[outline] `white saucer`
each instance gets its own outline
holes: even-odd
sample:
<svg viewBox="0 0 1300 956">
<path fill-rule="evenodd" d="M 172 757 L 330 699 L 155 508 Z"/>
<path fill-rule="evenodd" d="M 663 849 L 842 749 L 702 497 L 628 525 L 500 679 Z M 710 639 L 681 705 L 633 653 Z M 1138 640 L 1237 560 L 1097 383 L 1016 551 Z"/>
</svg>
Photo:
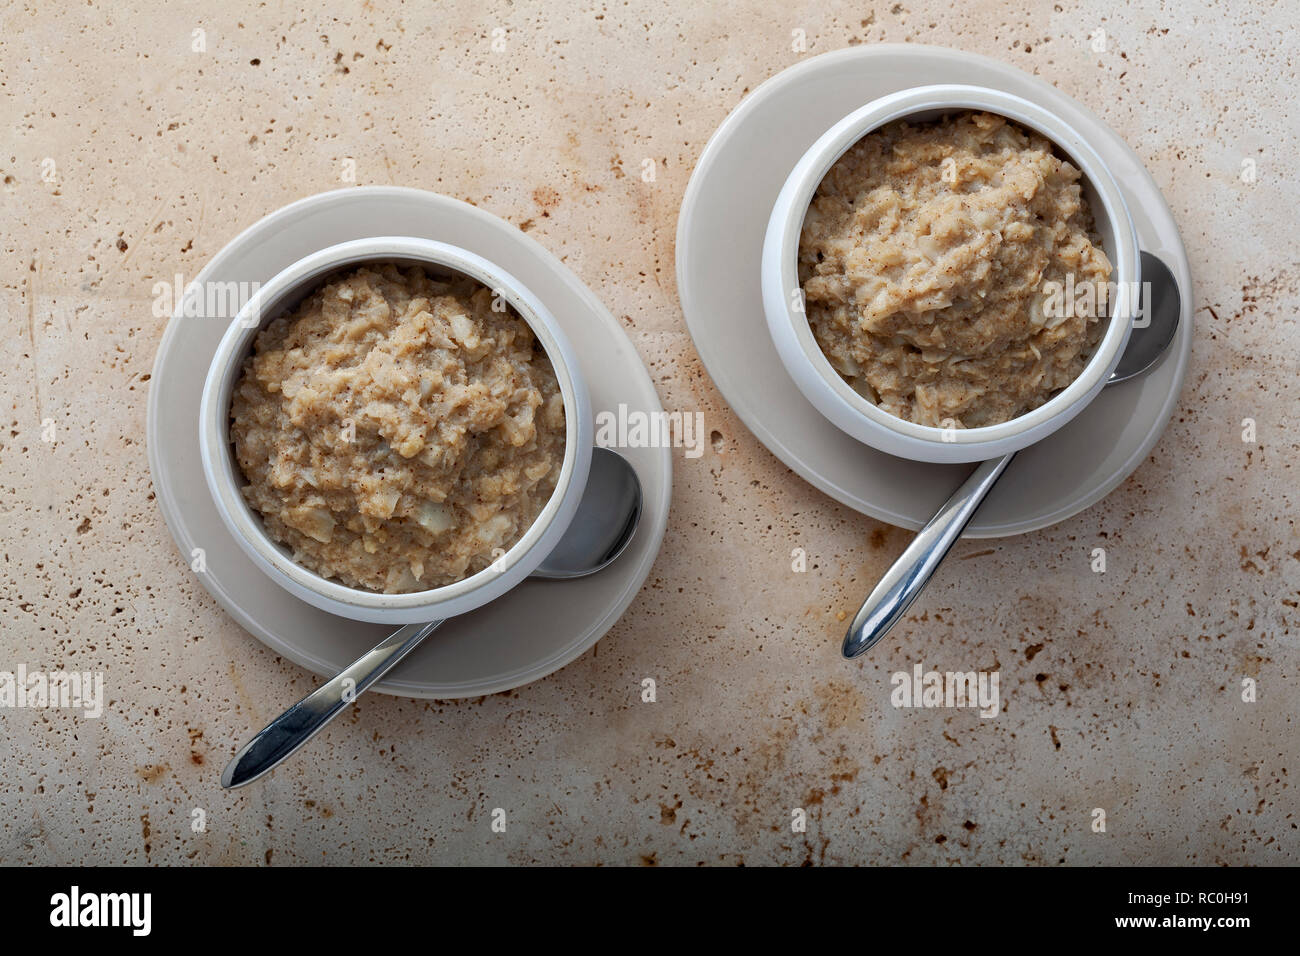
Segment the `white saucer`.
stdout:
<svg viewBox="0 0 1300 956">
<path fill-rule="evenodd" d="M 468 204 L 421 190 L 390 187 L 356 187 L 304 198 L 262 219 L 223 248 L 196 278 L 196 282 L 264 282 L 291 263 L 316 250 L 351 239 L 384 235 L 405 235 L 449 242 L 489 259 L 516 277 L 546 304 L 577 348 L 596 412 L 627 407 L 653 414 L 663 411 L 649 374 L 615 318 L 559 260 L 511 225 Z M 206 567 L 198 579 L 236 621 L 273 650 L 322 676 L 332 676 L 393 629 L 332 616 L 295 599 L 255 568 L 225 529 L 209 497 L 200 464 L 197 432 L 199 399 L 208 364 L 229 321 L 222 319 L 173 318 L 165 330 L 154 365 L 148 404 L 147 438 L 154 487 L 167 523 L 188 564 L 194 548 L 203 548 Z M 451 620 L 374 689 L 396 695 L 445 699 L 498 693 L 543 677 L 582 655 L 615 623 L 639 591 L 660 548 L 667 523 L 671 484 L 671 448 L 618 448 L 636 469 L 645 497 L 640 525 L 626 553 L 600 574 L 574 581 L 527 581 L 486 607 Z"/>
<path fill-rule="evenodd" d="M 677 280 L 685 318 L 697 350 L 720 392 L 757 438 L 784 463 L 822 491 L 862 513 L 905 528 L 919 530 L 970 471 L 970 465 L 931 465 L 896 458 L 856 442 L 822 417 L 797 388 L 780 361 L 764 322 L 759 269 L 764 233 L 775 198 L 796 161 L 819 136 L 851 111 L 882 95 L 923 84 L 967 83 L 1011 92 L 1057 112 L 1086 135 L 1116 176 L 1135 223 L 1141 248 L 1162 258 L 1174 274 L 1182 297 L 1181 326 L 1167 356 L 1146 376 L 1105 389 L 1070 425 L 1020 453 L 967 529 L 968 537 L 999 537 L 1040 529 L 1070 517 L 1101 499 L 1135 470 L 1156 443 L 1173 412 L 1185 375 L 1192 345 L 1192 286 L 1186 254 L 1169 208 L 1135 153 L 1093 113 L 1045 82 L 996 60 L 944 48 L 908 44 L 859 47 L 811 58 L 766 81 L 729 115 L 704 149 L 685 194 L 677 231 Z"/>
</svg>

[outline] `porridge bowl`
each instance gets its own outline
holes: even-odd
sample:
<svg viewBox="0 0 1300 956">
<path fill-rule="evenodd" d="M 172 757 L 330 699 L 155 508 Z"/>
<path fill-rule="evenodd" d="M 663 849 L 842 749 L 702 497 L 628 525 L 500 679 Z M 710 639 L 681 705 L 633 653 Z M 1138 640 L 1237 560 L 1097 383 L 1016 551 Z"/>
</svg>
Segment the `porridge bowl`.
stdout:
<svg viewBox="0 0 1300 956">
<path fill-rule="evenodd" d="M 1066 425 L 1098 394 L 1119 361 L 1131 331 L 1141 278 L 1136 231 L 1115 179 L 1094 150 L 1060 117 L 1020 97 L 983 87 L 947 85 L 912 88 L 880 98 L 851 113 L 820 137 L 795 165 L 774 204 L 764 241 L 761 274 L 764 313 L 781 361 L 804 396 L 836 427 L 871 447 L 902 458 L 935 463 L 975 462 L 1018 451 Z"/>
<path fill-rule="evenodd" d="M 350 619 L 395 625 L 431 621 L 469 612 L 507 592 L 534 571 L 554 548 L 577 513 L 590 469 L 594 433 L 590 399 L 572 346 L 540 300 L 518 281 L 482 257 L 445 243 L 406 237 L 378 237 L 341 243 L 296 261 L 259 288 L 233 319 L 210 364 L 200 403 L 200 449 L 205 480 L 222 520 L 247 556 L 280 587 L 319 609 Z"/>
</svg>

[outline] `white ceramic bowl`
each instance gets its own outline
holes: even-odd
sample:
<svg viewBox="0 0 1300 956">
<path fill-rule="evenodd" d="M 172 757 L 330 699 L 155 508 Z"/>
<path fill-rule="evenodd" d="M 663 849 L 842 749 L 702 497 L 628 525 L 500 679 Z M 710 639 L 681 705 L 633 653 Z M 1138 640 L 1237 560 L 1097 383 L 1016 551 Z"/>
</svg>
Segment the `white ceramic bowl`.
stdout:
<svg viewBox="0 0 1300 956">
<path fill-rule="evenodd" d="M 398 625 L 451 617 L 482 606 L 520 583 L 551 552 L 575 515 L 587 481 L 593 445 L 593 421 L 590 399 L 571 345 L 543 304 L 515 279 L 486 260 L 454 246 L 429 240 L 400 237 L 379 237 L 350 241 L 326 248 L 294 263 L 258 289 L 232 322 L 212 359 L 200 402 L 200 446 L 204 475 L 222 520 L 250 559 L 280 586 L 315 607 L 354 620 Z M 268 536 L 259 517 L 246 502 L 240 490 L 244 483 L 229 437 L 231 397 L 243 363 L 259 330 L 268 322 L 296 306 L 323 283 L 327 275 L 374 260 L 421 264 L 432 274 L 465 274 L 500 292 L 535 334 L 553 364 L 566 410 L 565 456 L 555 491 L 531 527 L 495 565 L 453 584 L 418 592 L 388 595 L 351 587 L 314 573 L 291 559 L 288 551 Z"/>
<path fill-rule="evenodd" d="M 1120 359 L 1132 327 L 1134 295 L 1140 284 L 1140 258 L 1135 228 L 1117 184 L 1101 158 L 1071 126 L 1051 112 L 1017 96 L 988 88 L 960 85 L 938 85 L 909 89 L 879 98 L 845 117 L 818 139 L 793 168 L 773 207 L 765 237 L 761 268 L 764 309 L 777 352 L 799 389 L 828 420 L 859 441 L 892 455 L 925 462 L 952 463 L 981 461 L 1022 449 L 1065 426 L 1097 395 Z M 1080 376 L 1043 405 L 1007 422 L 977 428 L 948 430 L 907 422 L 882 410 L 856 391 L 836 372 L 816 342 L 804 312 L 799 309 L 797 253 L 805 215 L 817 187 L 835 162 L 860 138 L 884 125 L 903 118 L 920 123 L 966 108 L 1000 114 L 1047 137 L 1082 172 L 1084 195 L 1091 207 L 1103 247 L 1114 268 L 1110 281 L 1119 287 L 1105 333 Z"/>
</svg>

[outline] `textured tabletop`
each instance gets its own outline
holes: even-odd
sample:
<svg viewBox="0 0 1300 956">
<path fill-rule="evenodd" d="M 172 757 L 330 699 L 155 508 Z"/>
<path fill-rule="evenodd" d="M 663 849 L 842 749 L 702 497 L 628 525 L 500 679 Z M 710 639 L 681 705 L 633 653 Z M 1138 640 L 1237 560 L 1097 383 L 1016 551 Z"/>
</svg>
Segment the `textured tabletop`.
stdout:
<svg viewBox="0 0 1300 956">
<path fill-rule="evenodd" d="M 1300 252 L 1297 241 L 1296 11 L 1265 3 L 1209 11 L 1196 3 L 905 0 L 899 3 L 364 4 L 172 4 L 10 5 L 0 14 L 2 414 L 0 441 L 0 672 L 82 670 L 103 675 L 103 710 L 0 706 L 0 863 L 602 862 L 611 864 L 916 863 L 1300 863 L 1296 681 L 1300 679 L 1300 547 L 1296 527 Z M 641 595 L 595 649 L 553 676 L 503 695 L 445 704 L 369 695 L 273 777 L 233 794 L 218 789 L 220 768 L 247 736 L 315 685 L 315 677 L 264 648 L 224 614 L 179 556 L 153 497 L 145 444 L 145 409 L 154 354 L 166 321 L 153 312 L 156 283 L 191 277 L 237 232 L 292 199 L 354 183 L 416 186 L 462 198 L 515 224 L 555 253 L 606 302 L 647 362 L 666 409 L 703 414 L 709 439 L 700 458 L 674 454 L 675 489 L 665 545 Z M 1160 185 L 1182 230 L 1195 282 L 1196 335 L 1183 399 L 1155 452 L 1105 501 L 1051 529 L 1005 540 L 962 542 L 899 630 L 862 662 L 839 659 L 844 621 L 910 536 L 831 502 L 781 465 L 732 414 L 704 371 L 686 332 L 673 277 L 675 220 L 692 167 L 716 125 L 757 85 L 798 60 L 847 46 L 910 40 L 989 54 L 1045 78 L 1096 111 L 1136 149 Z M 999 712 L 893 707 L 893 673 L 924 669 L 997 673 Z"/>
</svg>

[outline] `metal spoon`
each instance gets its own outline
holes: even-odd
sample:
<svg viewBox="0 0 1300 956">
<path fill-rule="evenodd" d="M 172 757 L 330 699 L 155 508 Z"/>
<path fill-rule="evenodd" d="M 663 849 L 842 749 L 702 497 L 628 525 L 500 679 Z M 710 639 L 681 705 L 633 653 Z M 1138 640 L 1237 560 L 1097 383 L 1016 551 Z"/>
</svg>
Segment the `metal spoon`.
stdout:
<svg viewBox="0 0 1300 956">
<path fill-rule="evenodd" d="M 902 618 L 969 523 L 1012 459 L 1015 453 L 981 463 L 916 536 L 870 594 L 849 627 L 843 642 L 843 656 L 852 659 L 870 649 Z M 1141 253 L 1141 278 L 1150 292 L 1151 315 L 1139 314 L 1119 364 L 1107 381 L 1107 387 L 1145 373 L 1164 354 L 1173 339 L 1180 321 L 1181 301 L 1176 281 L 1167 266 L 1156 255 Z"/>
<path fill-rule="evenodd" d="M 221 786 L 229 790 L 251 783 L 287 759 L 361 694 L 399 662 L 444 622 L 404 625 L 326 683 L 274 720 L 239 750 L 222 774 Z M 631 541 L 640 518 L 642 503 L 641 485 L 632 466 L 622 456 L 602 448 L 594 448 L 589 478 L 575 518 L 553 551 L 529 577 L 556 581 L 581 577 L 600 571 L 616 559 Z"/>
</svg>

